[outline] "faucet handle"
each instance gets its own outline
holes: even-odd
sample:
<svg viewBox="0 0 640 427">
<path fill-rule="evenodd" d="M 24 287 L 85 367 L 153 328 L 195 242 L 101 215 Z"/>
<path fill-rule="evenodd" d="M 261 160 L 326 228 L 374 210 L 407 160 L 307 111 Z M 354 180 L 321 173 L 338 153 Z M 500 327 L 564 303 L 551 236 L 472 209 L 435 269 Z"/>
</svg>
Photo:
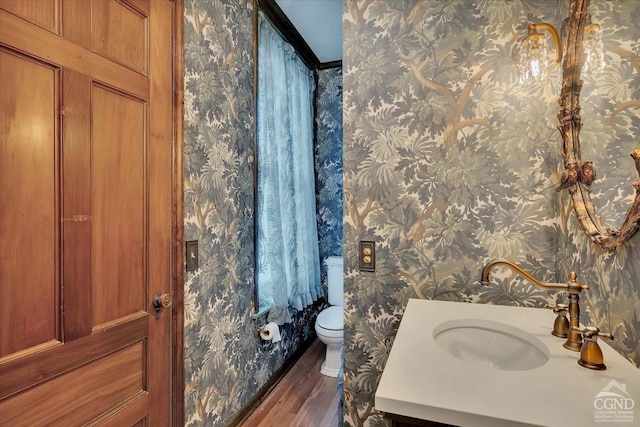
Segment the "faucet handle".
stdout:
<svg viewBox="0 0 640 427">
<path fill-rule="evenodd" d="M 560 304 L 552 305 L 547 304 L 545 308 L 552 310 L 555 314 L 562 315 L 568 312 L 569 308 L 567 304 L 558 303 Z"/>
<path fill-rule="evenodd" d="M 600 337 L 609 340 L 609 341 L 614 340 L 614 336 L 609 333 L 601 332 L 599 328 L 594 326 L 587 326 L 583 328 L 572 327 L 573 330 L 580 332 L 585 340 L 596 341 L 598 337 Z"/>
<path fill-rule="evenodd" d="M 580 357 L 577 364 L 590 369 L 599 370 L 605 370 L 606 366 L 603 360 L 603 354 L 601 349 L 597 342 L 598 337 L 604 338 L 610 340 L 614 340 L 613 334 L 600 332 L 599 328 L 592 326 L 587 326 L 583 328 L 574 327 L 571 328 L 581 333 L 584 339 L 583 343 L 580 350 Z"/>
<path fill-rule="evenodd" d="M 566 304 L 560 304 L 562 303 L 554 305 L 547 305 L 546 308 L 551 309 L 557 316 L 554 322 L 554 326 L 551 334 L 557 337 L 563 338 L 567 338 L 569 329 L 570 323 L 566 316 L 569 308 Z"/>
</svg>

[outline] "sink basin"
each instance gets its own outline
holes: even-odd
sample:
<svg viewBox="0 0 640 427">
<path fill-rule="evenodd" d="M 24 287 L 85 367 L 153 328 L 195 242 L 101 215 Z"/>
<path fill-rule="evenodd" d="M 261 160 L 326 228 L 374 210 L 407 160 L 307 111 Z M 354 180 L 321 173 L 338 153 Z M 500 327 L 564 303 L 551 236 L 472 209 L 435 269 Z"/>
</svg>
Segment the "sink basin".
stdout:
<svg viewBox="0 0 640 427">
<path fill-rule="evenodd" d="M 439 324 L 433 331 L 434 339 L 442 349 L 459 359 L 486 364 L 500 370 L 513 371 L 520 371 L 534 369 L 543 365 L 549 360 L 550 354 L 548 348 L 536 337 L 518 328 L 499 322 L 481 319 L 453 319 Z"/>
<path fill-rule="evenodd" d="M 418 299 L 409 299 L 375 393 L 375 409 L 383 413 L 457 426 L 494 427 L 565 427 L 570 426 L 593 427 L 602 426 L 603 416 L 593 409 L 594 399 L 612 388 L 624 388 L 624 383 L 638 406 L 640 388 L 640 370 L 603 340 L 600 344 L 608 370 L 596 371 L 585 369 L 576 362 L 580 354 L 563 348 L 563 340 L 550 334 L 556 315 L 547 309 Z M 524 360 L 532 356 L 536 361 Z"/>
</svg>

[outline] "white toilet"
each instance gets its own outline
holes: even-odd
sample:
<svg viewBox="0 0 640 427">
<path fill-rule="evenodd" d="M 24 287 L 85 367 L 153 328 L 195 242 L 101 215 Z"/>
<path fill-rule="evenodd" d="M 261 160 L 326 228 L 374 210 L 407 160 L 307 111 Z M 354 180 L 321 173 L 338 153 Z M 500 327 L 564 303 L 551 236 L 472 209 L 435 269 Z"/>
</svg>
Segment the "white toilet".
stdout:
<svg viewBox="0 0 640 427">
<path fill-rule="evenodd" d="M 318 314 L 315 327 L 318 338 L 327 346 L 325 359 L 321 367 L 321 373 L 327 376 L 336 377 L 341 367 L 342 349 L 344 339 L 343 296 L 343 257 L 327 257 L 324 262 L 327 267 L 328 301 L 331 306 L 325 309 Z"/>
</svg>

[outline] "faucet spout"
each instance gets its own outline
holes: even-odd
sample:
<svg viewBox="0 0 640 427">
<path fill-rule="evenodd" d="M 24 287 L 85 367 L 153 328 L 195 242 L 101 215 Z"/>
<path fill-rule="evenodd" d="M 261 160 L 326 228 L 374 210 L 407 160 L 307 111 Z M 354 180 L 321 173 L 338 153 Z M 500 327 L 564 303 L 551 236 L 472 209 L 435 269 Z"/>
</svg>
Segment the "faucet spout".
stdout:
<svg viewBox="0 0 640 427">
<path fill-rule="evenodd" d="M 550 290 L 565 291 L 569 290 L 569 283 L 556 283 L 544 282 L 534 277 L 518 265 L 508 260 L 500 259 L 489 263 L 483 268 L 480 282 L 482 286 L 489 286 L 489 275 L 493 268 L 499 265 L 508 267 L 513 271 L 521 275 L 533 284 L 541 289 Z"/>
<path fill-rule="evenodd" d="M 579 302 L 579 295 L 581 291 L 589 289 L 589 285 L 578 283 L 576 273 L 571 271 L 568 283 L 554 283 L 544 282 L 537 279 L 516 264 L 508 260 L 500 259 L 489 263 L 483 268 L 480 282 L 482 286 L 489 286 L 489 274 L 494 267 L 500 265 L 508 267 L 515 272 L 517 272 L 539 288 L 548 290 L 567 291 L 569 295 L 569 307 L 570 327 L 568 332 L 567 341 L 562 345 L 566 348 L 575 351 L 580 351 L 582 343 L 582 337 L 578 330 L 580 325 L 579 317 L 580 313 Z"/>
</svg>

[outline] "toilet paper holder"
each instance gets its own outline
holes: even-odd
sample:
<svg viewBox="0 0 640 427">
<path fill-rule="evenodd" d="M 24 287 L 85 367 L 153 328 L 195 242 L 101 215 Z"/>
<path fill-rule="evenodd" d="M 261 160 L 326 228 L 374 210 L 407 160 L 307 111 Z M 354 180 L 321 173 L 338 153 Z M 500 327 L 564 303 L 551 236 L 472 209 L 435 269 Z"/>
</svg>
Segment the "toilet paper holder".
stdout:
<svg viewBox="0 0 640 427">
<path fill-rule="evenodd" d="M 279 327 L 276 323 L 272 322 L 268 322 L 268 323 L 256 328 L 258 333 L 260 337 L 263 341 L 270 341 L 274 343 L 280 342 L 281 338 Z"/>
</svg>

